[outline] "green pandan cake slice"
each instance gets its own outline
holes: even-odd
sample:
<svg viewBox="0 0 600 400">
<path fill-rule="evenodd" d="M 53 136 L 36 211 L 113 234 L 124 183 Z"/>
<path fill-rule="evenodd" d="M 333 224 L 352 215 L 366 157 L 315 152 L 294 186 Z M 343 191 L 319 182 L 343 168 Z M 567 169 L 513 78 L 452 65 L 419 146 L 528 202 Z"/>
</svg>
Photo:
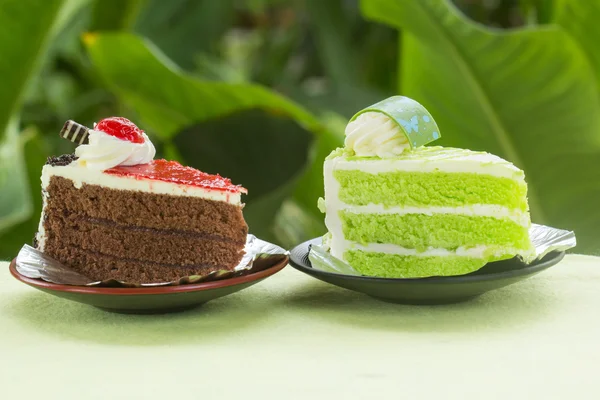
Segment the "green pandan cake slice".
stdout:
<svg viewBox="0 0 600 400">
<path fill-rule="evenodd" d="M 328 244 L 332 255 L 345 261 L 363 275 L 401 278 L 458 275 L 474 272 L 489 262 L 519 256 L 528 261 L 534 254 L 528 233 L 530 222 L 524 173 L 510 162 L 489 153 L 454 148 L 414 146 L 414 138 L 423 128 L 427 143 L 439 136 L 439 128 L 421 105 L 409 99 L 397 96 L 384 101 L 385 111 L 379 112 L 376 104 L 359 113 L 348 125 L 345 148 L 333 151 L 324 164 L 325 198 L 321 205 L 326 215 L 325 221 L 329 231 Z"/>
</svg>

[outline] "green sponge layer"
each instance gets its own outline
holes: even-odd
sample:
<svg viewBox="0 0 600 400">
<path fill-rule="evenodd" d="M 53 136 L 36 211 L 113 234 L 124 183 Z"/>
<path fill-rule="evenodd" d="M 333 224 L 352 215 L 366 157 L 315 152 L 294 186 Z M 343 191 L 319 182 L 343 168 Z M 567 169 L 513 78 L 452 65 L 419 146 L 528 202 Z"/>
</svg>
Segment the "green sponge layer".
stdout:
<svg viewBox="0 0 600 400">
<path fill-rule="evenodd" d="M 511 255 L 494 258 L 493 260 L 458 256 L 409 256 L 354 250 L 344 252 L 344 259 L 348 263 L 356 270 L 363 275 L 390 278 L 414 278 L 434 276 L 444 276 L 463 275 L 477 270 L 484 266 L 488 261 L 493 261 L 501 259 L 511 258 Z"/>
<path fill-rule="evenodd" d="M 461 246 L 472 247 L 479 245 L 494 245 L 502 247 L 513 247 L 519 249 L 530 249 L 531 245 L 529 240 L 528 229 L 508 219 L 501 219 L 490 217 L 443 214 L 426 215 L 422 214 L 358 214 L 346 211 L 340 211 L 339 215 L 342 223 L 342 229 L 345 239 L 363 244 L 372 243 L 387 243 L 394 244 L 423 251 L 429 247 L 442 248 L 453 250 Z"/>
<path fill-rule="evenodd" d="M 386 206 L 460 206 L 476 204 L 494 204 L 527 211 L 527 203 L 526 199 L 527 187 L 523 181 L 517 181 L 507 178 L 470 173 L 420 172 L 408 172 L 402 171 L 373 174 L 357 170 L 336 170 L 333 175 L 340 184 L 339 199 L 345 203 L 353 205 L 382 204 Z"/>
</svg>

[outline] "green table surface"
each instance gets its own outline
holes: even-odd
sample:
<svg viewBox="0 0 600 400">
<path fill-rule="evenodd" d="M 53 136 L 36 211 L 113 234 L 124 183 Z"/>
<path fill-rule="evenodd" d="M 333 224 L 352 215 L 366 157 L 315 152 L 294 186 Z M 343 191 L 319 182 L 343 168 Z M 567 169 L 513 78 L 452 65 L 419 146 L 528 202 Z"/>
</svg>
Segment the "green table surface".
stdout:
<svg viewBox="0 0 600 400">
<path fill-rule="evenodd" d="M 154 316 L 137 316 L 113 314 L 51 296 L 20 283 L 9 275 L 7 263 L 0 263 L 0 399 L 254 399 L 352 399 L 600 399 L 600 258 L 570 255 L 558 265 L 530 279 L 466 303 L 447 306 L 405 306 L 389 304 L 317 281 L 289 267 L 272 277 L 248 289 L 187 312 Z"/>
</svg>

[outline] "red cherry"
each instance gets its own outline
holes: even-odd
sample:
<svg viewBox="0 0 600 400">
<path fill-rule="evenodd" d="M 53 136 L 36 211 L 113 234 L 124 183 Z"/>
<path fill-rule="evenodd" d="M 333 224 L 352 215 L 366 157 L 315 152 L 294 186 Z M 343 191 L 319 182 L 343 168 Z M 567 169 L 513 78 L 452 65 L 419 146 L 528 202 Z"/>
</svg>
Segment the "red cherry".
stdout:
<svg viewBox="0 0 600 400">
<path fill-rule="evenodd" d="M 125 118 L 119 117 L 111 117 L 100 120 L 95 127 L 95 130 L 102 131 L 117 138 L 135 143 L 143 143 L 145 140 L 143 136 L 143 131 L 136 126 L 133 122 Z"/>
</svg>

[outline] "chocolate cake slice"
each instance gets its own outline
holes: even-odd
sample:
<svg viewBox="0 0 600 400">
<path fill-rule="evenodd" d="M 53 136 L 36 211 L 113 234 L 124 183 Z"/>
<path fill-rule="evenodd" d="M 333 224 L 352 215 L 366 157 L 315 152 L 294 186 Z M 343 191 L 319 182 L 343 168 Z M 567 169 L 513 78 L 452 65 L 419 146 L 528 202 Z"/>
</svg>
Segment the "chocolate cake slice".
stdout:
<svg viewBox="0 0 600 400">
<path fill-rule="evenodd" d="M 220 176 L 207 174 L 173 161 L 153 160 L 154 150 L 145 134 L 141 133 L 143 141 L 135 142 L 136 138 L 121 138 L 118 129 L 115 133 L 103 120 L 89 134 L 89 144 L 78 146 L 75 156 L 63 156 L 49 160 L 42 170 L 42 182 L 44 206 L 36 239 L 38 249 L 68 266 L 94 280 L 114 279 L 134 283 L 153 283 L 174 281 L 189 275 L 204 275 L 215 270 L 232 270 L 241 260 L 248 230 L 242 214 L 241 193 L 247 193 L 245 189 Z M 149 154 L 139 158 L 144 151 Z M 119 164 L 112 166 L 118 158 Z M 126 152 L 119 147 L 129 148 Z M 140 150 L 145 144 L 146 150 Z"/>
</svg>

